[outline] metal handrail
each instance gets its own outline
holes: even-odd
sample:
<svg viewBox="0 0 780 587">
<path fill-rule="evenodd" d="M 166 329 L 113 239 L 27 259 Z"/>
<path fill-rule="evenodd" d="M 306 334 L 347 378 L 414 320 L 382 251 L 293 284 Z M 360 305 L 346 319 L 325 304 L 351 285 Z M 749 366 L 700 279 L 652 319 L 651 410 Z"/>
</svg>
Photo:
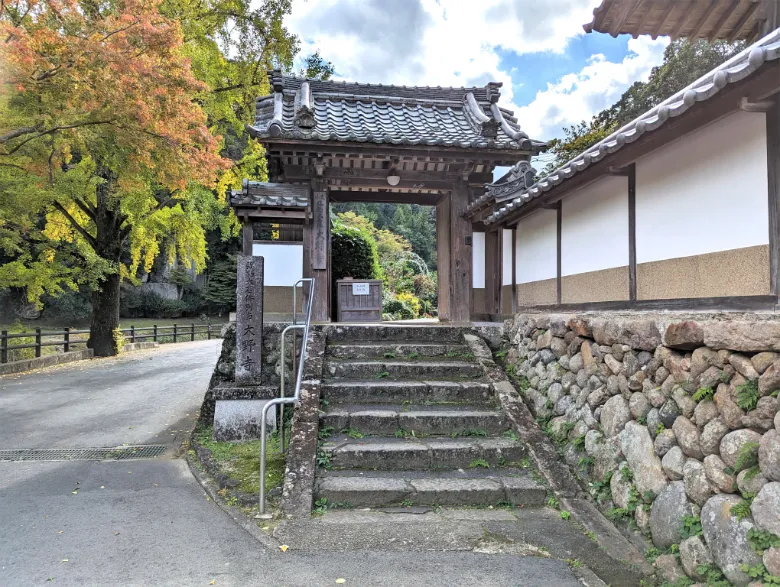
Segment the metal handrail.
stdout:
<svg viewBox="0 0 780 587">
<path fill-rule="evenodd" d="M 271 518 L 271 514 L 266 514 L 265 509 L 266 502 L 265 495 L 266 462 L 267 444 L 267 417 L 269 410 L 273 407 L 288 404 L 295 404 L 299 402 L 303 373 L 306 356 L 307 343 L 311 319 L 312 301 L 315 284 L 315 278 L 304 278 L 294 285 L 294 304 L 296 303 L 295 288 L 299 283 L 309 281 L 309 295 L 304 325 L 294 323 L 282 330 L 280 347 L 282 365 L 280 381 L 280 397 L 269 401 L 264 405 L 261 411 L 261 428 L 260 481 L 259 512 L 256 518 L 261 519 Z M 286 398 L 284 394 L 285 382 L 285 370 L 284 363 L 285 337 L 287 332 L 303 329 L 303 340 L 296 378 L 294 395 Z M 283 434 L 284 424 L 283 415 L 280 424 L 280 447 L 283 451 Z M 293 306 L 293 320 L 295 321 L 296 306 Z"/>
</svg>

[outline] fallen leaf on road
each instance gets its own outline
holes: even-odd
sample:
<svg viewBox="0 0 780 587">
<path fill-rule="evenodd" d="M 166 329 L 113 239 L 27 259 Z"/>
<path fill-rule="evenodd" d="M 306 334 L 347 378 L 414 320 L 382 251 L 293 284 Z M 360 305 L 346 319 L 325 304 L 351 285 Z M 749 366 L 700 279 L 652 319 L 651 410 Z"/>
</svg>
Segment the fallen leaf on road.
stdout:
<svg viewBox="0 0 780 587">
<path fill-rule="evenodd" d="M 106 488 L 104 486 L 100 486 L 101 490 L 102 489 Z"/>
<path fill-rule="evenodd" d="M 289 547 L 286 545 L 280 545 L 279 547 L 282 552 L 286 552 L 287 551 Z"/>
<path fill-rule="evenodd" d="M 65 563 L 70 561 L 68 560 L 70 559 L 62 559 L 61 563 L 62 562 Z"/>
<path fill-rule="evenodd" d="M 61 534 L 63 533 L 63 530 L 61 530 L 56 533 Z"/>
<path fill-rule="evenodd" d="M 336 583 L 339 584 L 344 584 L 346 582 L 345 579 L 341 578 L 337 578 L 339 579 L 336 579 Z"/>
<path fill-rule="evenodd" d="M 215 585 L 215 581 L 213 578 L 209 583 L 209 585 Z"/>
<path fill-rule="evenodd" d="M 76 495 L 78 494 L 78 490 L 74 490 L 73 492 L 72 490 L 72 494 Z"/>
<path fill-rule="evenodd" d="M 116 536 L 120 534 L 120 532 L 114 532 L 115 537 Z"/>
</svg>

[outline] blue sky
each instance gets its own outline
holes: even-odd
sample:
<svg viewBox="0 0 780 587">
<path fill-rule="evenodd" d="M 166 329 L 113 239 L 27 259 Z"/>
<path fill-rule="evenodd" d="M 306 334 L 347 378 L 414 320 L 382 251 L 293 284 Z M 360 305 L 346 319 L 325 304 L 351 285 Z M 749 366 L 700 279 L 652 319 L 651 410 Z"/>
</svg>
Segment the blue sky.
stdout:
<svg viewBox="0 0 780 587">
<path fill-rule="evenodd" d="M 588 118 L 615 102 L 634 81 L 647 78 L 652 67 L 661 63 L 667 39 L 612 37 L 600 33 L 585 34 L 581 25 L 591 19 L 593 9 L 601 0 L 396 0 L 294 0 L 292 14 L 286 24 L 301 40 L 301 56 L 318 50 L 337 67 L 337 79 L 401 85 L 481 86 L 490 81 L 503 82 L 501 104 L 515 111 L 521 125 L 534 139 L 546 140 L 561 136 L 564 127 Z"/>
</svg>

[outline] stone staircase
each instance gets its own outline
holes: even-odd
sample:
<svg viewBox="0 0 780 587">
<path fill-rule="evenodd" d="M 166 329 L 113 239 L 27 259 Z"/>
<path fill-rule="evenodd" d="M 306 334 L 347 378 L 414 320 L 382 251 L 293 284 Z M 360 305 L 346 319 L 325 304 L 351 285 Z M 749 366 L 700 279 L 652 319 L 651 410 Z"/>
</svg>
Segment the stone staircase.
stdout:
<svg viewBox="0 0 780 587">
<path fill-rule="evenodd" d="M 464 328 L 441 326 L 336 326 L 327 329 L 327 346 L 321 391 L 320 440 L 314 500 L 326 499 L 328 504 L 346 507 L 390 508 L 400 506 L 543 506 L 547 490 L 531 473 L 524 445 L 518 441 L 481 370 L 463 340 Z"/>
</svg>

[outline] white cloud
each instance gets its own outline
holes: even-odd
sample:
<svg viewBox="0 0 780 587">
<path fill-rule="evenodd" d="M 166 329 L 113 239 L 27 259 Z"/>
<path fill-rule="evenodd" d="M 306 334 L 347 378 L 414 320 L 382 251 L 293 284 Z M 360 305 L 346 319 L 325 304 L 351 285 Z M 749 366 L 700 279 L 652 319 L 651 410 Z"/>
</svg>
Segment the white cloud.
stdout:
<svg viewBox="0 0 780 587">
<path fill-rule="evenodd" d="M 647 78 L 651 69 L 662 61 L 663 51 L 668 43 L 667 39 L 650 40 L 647 36 L 629 40 L 629 52 L 620 63 L 606 61 L 602 55 L 594 55 L 588 64 L 579 72 L 565 75 L 555 83 L 549 83 L 546 89 L 539 92 L 529 104 L 518 109 L 516 113 L 524 128 L 530 135 L 548 138 L 562 135 L 561 128 L 590 118 L 596 113 L 616 102 L 624 91 L 637 80 Z"/>
<path fill-rule="evenodd" d="M 301 36 L 303 56 L 319 49 L 323 56 L 335 64 L 339 79 L 401 85 L 481 86 L 490 81 L 503 82 L 502 103 L 518 112 L 522 127 L 536 138 L 548 138 L 560 134 L 560 127 L 589 117 L 614 101 L 636 79 L 646 76 L 651 66 L 659 63 L 663 42 L 631 41 L 631 49 L 637 54 L 626 57 L 622 63 L 610 63 L 597 56 L 580 72 L 570 74 L 552 84 L 531 103 L 520 108 L 513 101 L 514 94 L 509 69 L 502 69 L 499 49 L 519 54 L 541 52 L 563 53 L 570 39 L 583 34 L 582 24 L 590 20 L 593 9 L 601 0 L 381 0 L 294 0 L 292 15 L 287 23 L 291 31 Z"/>
</svg>

